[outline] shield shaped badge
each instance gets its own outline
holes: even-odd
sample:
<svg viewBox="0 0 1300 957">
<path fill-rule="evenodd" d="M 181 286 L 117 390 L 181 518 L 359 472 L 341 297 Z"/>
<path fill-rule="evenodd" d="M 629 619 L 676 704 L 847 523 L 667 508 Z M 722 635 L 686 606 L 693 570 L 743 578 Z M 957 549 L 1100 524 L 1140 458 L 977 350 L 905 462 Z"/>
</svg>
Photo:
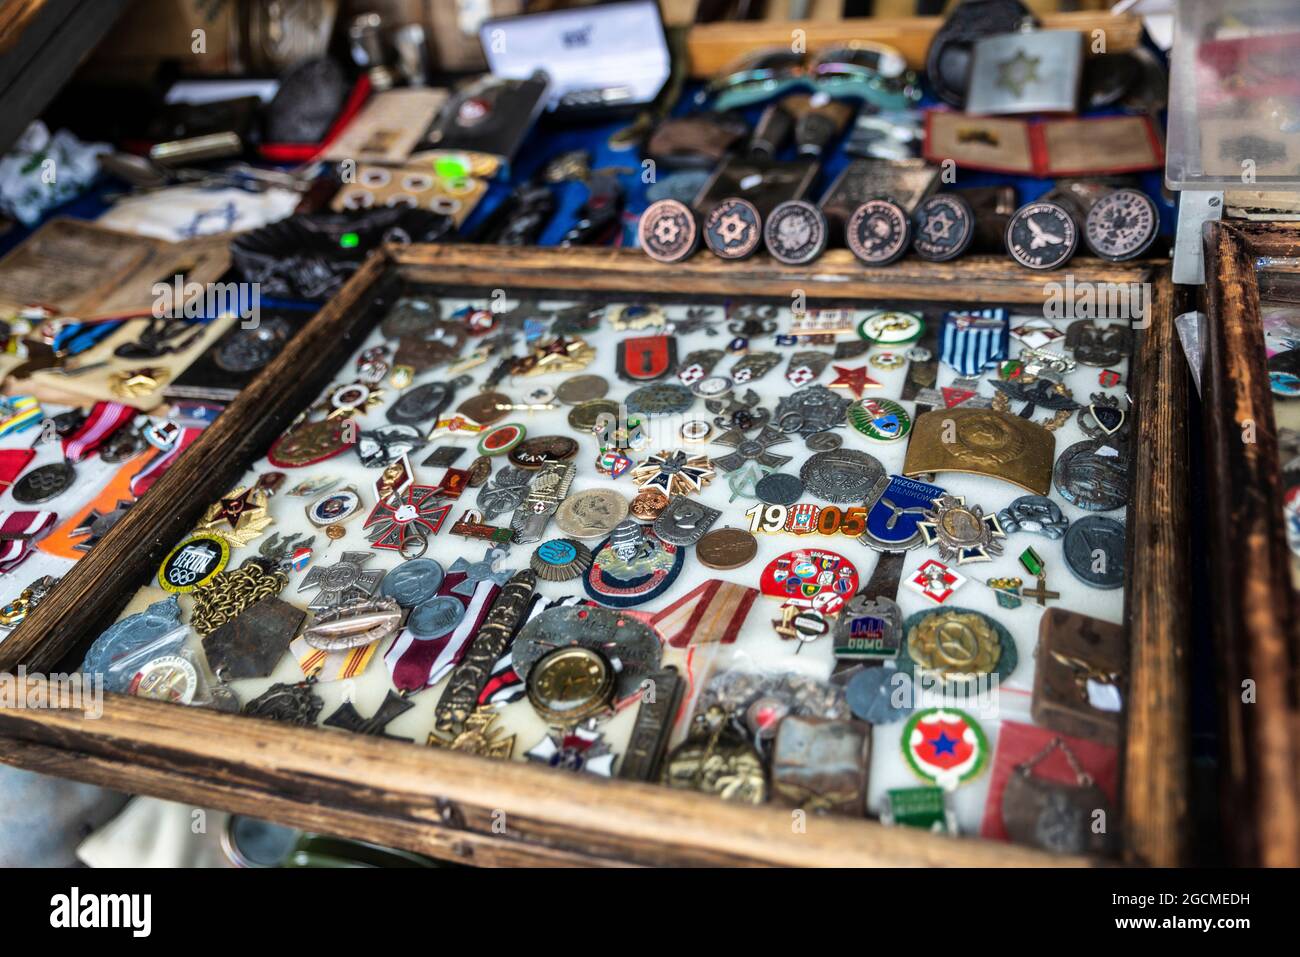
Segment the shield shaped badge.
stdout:
<svg viewBox="0 0 1300 957">
<path fill-rule="evenodd" d="M 878 550 L 889 551 L 904 551 L 923 543 L 923 535 L 917 524 L 924 519 L 924 512 L 932 507 L 933 500 L 945 494 L 945 490 L 940 487 L 901 476 L 892 475 L 881 478 L 873 489 L 866 517 L 866 530 L 860 538 L 862 543 Z"/>
<path fill-rule="evenodd" d="M 621 379 L 637 382 L 653 381 L 663 377 L 676 367 L 676 341 L 670 336 L 649 336 L 625 338 L 620 345 L 617 357 L 616 370 Z"/>
</svg>

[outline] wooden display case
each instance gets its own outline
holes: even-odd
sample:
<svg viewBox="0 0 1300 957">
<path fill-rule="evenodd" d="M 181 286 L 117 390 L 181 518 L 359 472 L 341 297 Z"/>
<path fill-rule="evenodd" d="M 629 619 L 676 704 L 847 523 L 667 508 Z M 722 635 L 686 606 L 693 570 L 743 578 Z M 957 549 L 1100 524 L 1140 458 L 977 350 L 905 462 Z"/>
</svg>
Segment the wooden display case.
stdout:
<svg viewBox="0 0 1300 957">
<path fill-rule="evenodd" d="M 402 743 L 109 695 L 98 719 L 67 706 L 48 709 L 0 708 L 0 760 L 30 769 L 478 864 L 1058 865 L 1107 863 L 1087 858 L 1062 858 L 1010 845 L 830 816 L 813 816 L 802 834 L 792 829 L 788 808 L 739 806 L 694 793 L 489 760 Z M 729 264 L 702 254 L 679 266 L 661 266 L 629 250 L 517 249 L 448 245 L 387 248 L 373 257 L 125 517 L 0 646 L 0 671 L 42 673 L 75 670 L 90 642 L 112 623 L 173 545 L 318 394 L 379 319 L 379 302 L 407 284 L 451 290 L 636 298 L 780 300 L 801 289 L 811 305 L 850 305 L 877 300 L 992 302 L 1042 307 L 1047 284 L 1064 277 L 1032 273 L 1002 257 L 972 256 L 944 265 L 905 261 L 885 269 L 865 269 L 845 251 L 827 253 L 811 268 L 784 267 L 764 257 Z M 1136 448 L 1129 505 L 1124 617 L 1131 648 L 1121 788 L 1122 861 L 1167 867 L 1188 861 L 1187 623 L 1186 371 L 1172 323 L 1172 290 L 1165 262 L 1115 265 L 1080 257 L 1070 266 L 1075 282 L 1146 283 L 1155 292 L 1149 323 L 1136 333 L 1128 380 Z"/>
</svg>

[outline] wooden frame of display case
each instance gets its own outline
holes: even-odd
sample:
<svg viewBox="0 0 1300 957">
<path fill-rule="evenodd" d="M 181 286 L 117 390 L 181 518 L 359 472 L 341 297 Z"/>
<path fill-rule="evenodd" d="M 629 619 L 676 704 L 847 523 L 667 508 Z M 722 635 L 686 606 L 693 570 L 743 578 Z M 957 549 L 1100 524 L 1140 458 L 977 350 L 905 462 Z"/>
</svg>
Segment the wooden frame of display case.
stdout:
<svg viewBox="0 0 1300 957">
<path fill-rule="evenodd" d="M 1206 225 L 1206 347 L 1202 382 L 1206 420 L 1206 452 L 1212 575 L 1222 706 L 1223 756 L 1221 760 L 1227 848 L 1233 864 L 1300 867 L 1300 603 L 1290 580 L 1290 559 L 1283 519 L 1279 452 L 1264 342 L 1256 264 L 1260 258 L 1300 258 L 1300 224 L 1238 223 L 1223 221 Z M 1254 700 L 1245 700 L 1246 682 L 1253 682 Z"/>
<path fill-rule="evenodd" d="M 788 808 L 735 806 L 714 798 L 643 784 L 559 773 L 518 762 L 502 762 L 371 738 L 110 695 L 98 720 L 70 708 L 0 708 L 0 761 L 138 793 L 251 814 L 296 826 L 481 864 L 1055 865 L 1106 862 L 1053 856 L 1008 844 L 945 837 L 841 817 L 814 817 L 804 833 L 793 833 Z M 516 249 L 448 245 L 388 248 L 376 254 L 41 604 L 0 648 L 0 671 L 54 672 L 75 669 L 86 647 L 118 614 L 171 547 L 318 394 L 371 328 L 401 283 L 564 295 L 621 292 L 629 296 L 788 297 L 801 289 L 813 305 L 894 300 L 1042 303 L 1048 276 L 1022 269 L 1004 257 L 974 256 L 947 265 L 906 261 L 885 269 L 864 269 L 845 250 L 828 253 L 809 269 L 787 268 L 764 257 L 730 264 L 702 254 L 682 265 L 662 266 L 631 250 Z M 1164 263 L 1115 265 L 1081 258 L 1071 265 L 1076 282 L 1151 283 L 1156 295 L 1150 326 L 1139 332 L 1131 367 L 1137 448 L 1130 508 L 1126 616 L 1132 647 L 1122 794 L 1124 862 L 1170 866 L 1186 862 L 1189 820 L 1186 652 L 1186 372 L 1174 334 L 1168 269 Z"/>
</svg>

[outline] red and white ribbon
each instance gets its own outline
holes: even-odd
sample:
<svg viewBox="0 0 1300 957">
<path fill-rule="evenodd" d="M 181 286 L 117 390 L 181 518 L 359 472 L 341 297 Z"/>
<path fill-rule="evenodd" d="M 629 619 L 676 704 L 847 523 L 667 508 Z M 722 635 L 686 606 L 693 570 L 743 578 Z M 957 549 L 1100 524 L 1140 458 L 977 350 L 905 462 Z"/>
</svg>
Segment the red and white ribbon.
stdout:
<svg viewBox="0 0 1300 957">
<path fill-rule="evenodd" d="M 174 445 L 168 450 L 158 450 L 157 454 L 142 468 L 137 472 L 130 482 L 129 488 L 132 495 L 138 499 L 158 480 L 180 455 L 203 431 L 204 426 L 198 427 L 186 427 L 182 429 Z"/>
<path fill-rule="evenodd" d="M 93 452 L 119 429 L 138 414 L 137 410 L 120 402 L 97 402 L 81 427 L 72 435 L 63 439 L 62 446 L 65 459 L 71 462 L 79 462 Z"/>
<path fill-rule="evenodd" d="M 10 571 L 26 558 L 35 541 L 47 534 L 57 522 L 58 516 L 56 512 L 41 510 L 26 510 L 22 511 L 0 510 L 0 574 Z"/>
<path fill-rule="evenodd" d="M 458 572 L 446 576 L 437 594 L 458 599 L 465 606 L 465 613 L 458 625 L 447 635 L 431 639 L 421 639 L 404 630 L 383 657 L 396 688 L 404 694 L 436 685 L 458 664 L 465 654 L 472 639 L 479 631 L 500 588 L 490 578 L 479 581 L 471 597 L 458 594 L 451 590 L 466 579 L 466 574 Z"/>
</svg>

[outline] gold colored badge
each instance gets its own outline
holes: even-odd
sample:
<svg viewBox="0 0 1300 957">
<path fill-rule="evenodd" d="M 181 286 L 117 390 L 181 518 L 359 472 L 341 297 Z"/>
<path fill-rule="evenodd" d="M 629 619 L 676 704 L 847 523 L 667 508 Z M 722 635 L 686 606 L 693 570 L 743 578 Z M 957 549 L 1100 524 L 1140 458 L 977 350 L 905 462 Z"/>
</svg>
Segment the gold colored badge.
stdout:
<svg viewBox="0 0 1300 957">
<path fill-rule="evenodd" d="M 973 612 L 954 611 L 937 611 L 925 616 L 907 635 L 908 653 L 916 663 L 918 670 L 932 674 L 944 681 L 962 681 L 993 672 L 1001 656 L 1000 636 L 984 616 Z"/>
<path fill-rule="evenodd" d="M 1049 494 L 1055 453 L 1055 441 L 1053 433 L 1012 413 L 980 408 L 972 409 L 954 408 L 929 412 L 919 416 L 914 425 L 902 472 L 909 477 L 944 472 L 960 472 L 982 475 L 1003 480 L 1040 495 Z"/>
</svg>

